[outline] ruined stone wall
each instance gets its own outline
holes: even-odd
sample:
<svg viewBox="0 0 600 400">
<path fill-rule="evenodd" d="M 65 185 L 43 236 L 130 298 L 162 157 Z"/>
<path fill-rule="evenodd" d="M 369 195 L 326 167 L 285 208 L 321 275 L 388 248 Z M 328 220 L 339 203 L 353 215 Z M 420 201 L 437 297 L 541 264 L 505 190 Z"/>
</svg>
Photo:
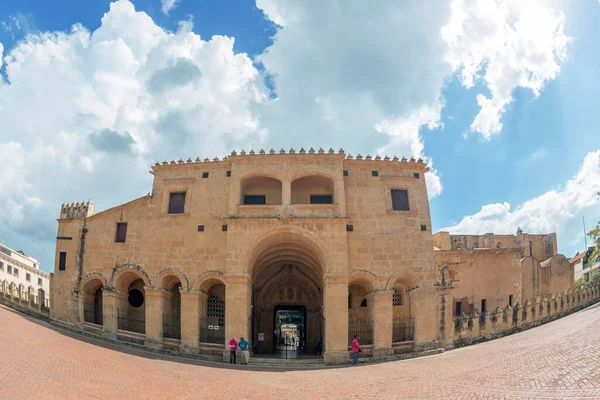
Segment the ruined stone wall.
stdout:
<svg viewBox="0 0 600 400">
<path fill-rule="evenodd" d="M 521 301 L 521 268 L 518 249 L 491 249 L 487 250 L 457 251 L 435 251 L 436 265 L 440 266 L 444 265 L 448 266 L 448 274 L 454 288 L 453 295 L 452 313 L 455 309 L 454 304 L 461 300 L 463 312 L 468 314 L 474 310 L 481 311 L 481 299 L 486 299 L 487 309 L 492 310 L 498 307 L 505 308 L 509 303 L 509 296 L 512 296 L 513 305 Z"/>
<path fill-rule="evenodd" d="M 527 300 L 533 301 L 538 297 L 549 296 L 554 293 L 563 292 L 574 287 L 574 272 L 572 267 L 566 258 L 562 255 L 557 255 L 541 263 L 534 257 L 525 257 L 521 262 L 523 289 L 523 297 Z"/>
</svg>

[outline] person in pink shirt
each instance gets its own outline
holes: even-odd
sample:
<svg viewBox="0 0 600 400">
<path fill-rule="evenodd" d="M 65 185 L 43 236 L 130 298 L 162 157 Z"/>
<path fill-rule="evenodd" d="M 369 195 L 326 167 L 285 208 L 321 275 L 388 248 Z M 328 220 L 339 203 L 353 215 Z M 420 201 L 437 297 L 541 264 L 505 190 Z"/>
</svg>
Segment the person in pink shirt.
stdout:
<svg viewBox="0 0 600 400">
<path fill-rule="evenodd" d="M 230 364 L 236 364 L 236 354 L 238 343 L 235 337 L 232 337 L 228 344 L 229 345 L 230 353 Z"/>
<path fill-rule="evenodd" d="M 353 354 L 352 365 L 354 365 L 357 363 L 359 356 L 360 351 L 361 351 L 358 339 L 359 338 L 358 335 L 355 335 L 353 340 L 352 343 L 352 352 Z"/>
</svg>

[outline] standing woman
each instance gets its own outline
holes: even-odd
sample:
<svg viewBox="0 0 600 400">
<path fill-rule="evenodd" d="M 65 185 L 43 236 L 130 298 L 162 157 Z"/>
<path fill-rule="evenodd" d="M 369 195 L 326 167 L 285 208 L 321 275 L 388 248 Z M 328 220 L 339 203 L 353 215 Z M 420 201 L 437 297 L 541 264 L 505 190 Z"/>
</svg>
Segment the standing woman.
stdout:
<svg viewBox="0 0 600 400">
<path fill-rule="evenodd" d="M 235 337 L 231 337 L 233 338 L 229 341 L 230 355 L 230 364 L 236 364 L 236 353 L 238 345 L 238 343 Z"/>
<path fill-rule="evenodd" d="M 357 363 L 359 356 L 359 354 L 361 351 L 358 339 L 359 337 L 360 336 L 356 335 L 355 334 L 354 339 L 352 342 L 352 352 L 353 354 L 352 365 L 354 365 Z"/>
</svg>

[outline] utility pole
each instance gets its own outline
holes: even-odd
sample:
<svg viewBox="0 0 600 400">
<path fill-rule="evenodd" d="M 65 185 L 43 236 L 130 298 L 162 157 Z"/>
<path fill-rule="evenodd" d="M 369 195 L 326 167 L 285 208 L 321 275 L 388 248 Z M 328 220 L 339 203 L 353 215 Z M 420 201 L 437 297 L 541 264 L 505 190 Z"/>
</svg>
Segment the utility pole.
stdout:
<svg viewBox="0 0 600 400">
<path fill-rule="evenodd" d="M 583 224 L 584 234 L 585 250 L 583 251 L 587 252 L 587 232 L 585 226 L 585 221 L 584 216 L 582 216 Z"/>
</svg>

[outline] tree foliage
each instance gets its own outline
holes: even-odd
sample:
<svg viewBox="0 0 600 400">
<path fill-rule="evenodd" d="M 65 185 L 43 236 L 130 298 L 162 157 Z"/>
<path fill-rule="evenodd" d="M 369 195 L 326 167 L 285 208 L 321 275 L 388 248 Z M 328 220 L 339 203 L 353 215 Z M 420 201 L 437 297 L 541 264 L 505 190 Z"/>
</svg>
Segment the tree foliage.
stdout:
<svg viewBox="0 0 600 400">
<path fill-rule="evenodd" d="M 594 229 L 589 232 L 588 235 L 592 240 L 594 249 L 593 249 L 591 254 L 590 255 L 586 254 L 587 260 L 588 258 L 588 263 L 593 263 L 595 259 L 599 256 L 600 256 L 600 222 L 599 222 Z"/>
</svg>

